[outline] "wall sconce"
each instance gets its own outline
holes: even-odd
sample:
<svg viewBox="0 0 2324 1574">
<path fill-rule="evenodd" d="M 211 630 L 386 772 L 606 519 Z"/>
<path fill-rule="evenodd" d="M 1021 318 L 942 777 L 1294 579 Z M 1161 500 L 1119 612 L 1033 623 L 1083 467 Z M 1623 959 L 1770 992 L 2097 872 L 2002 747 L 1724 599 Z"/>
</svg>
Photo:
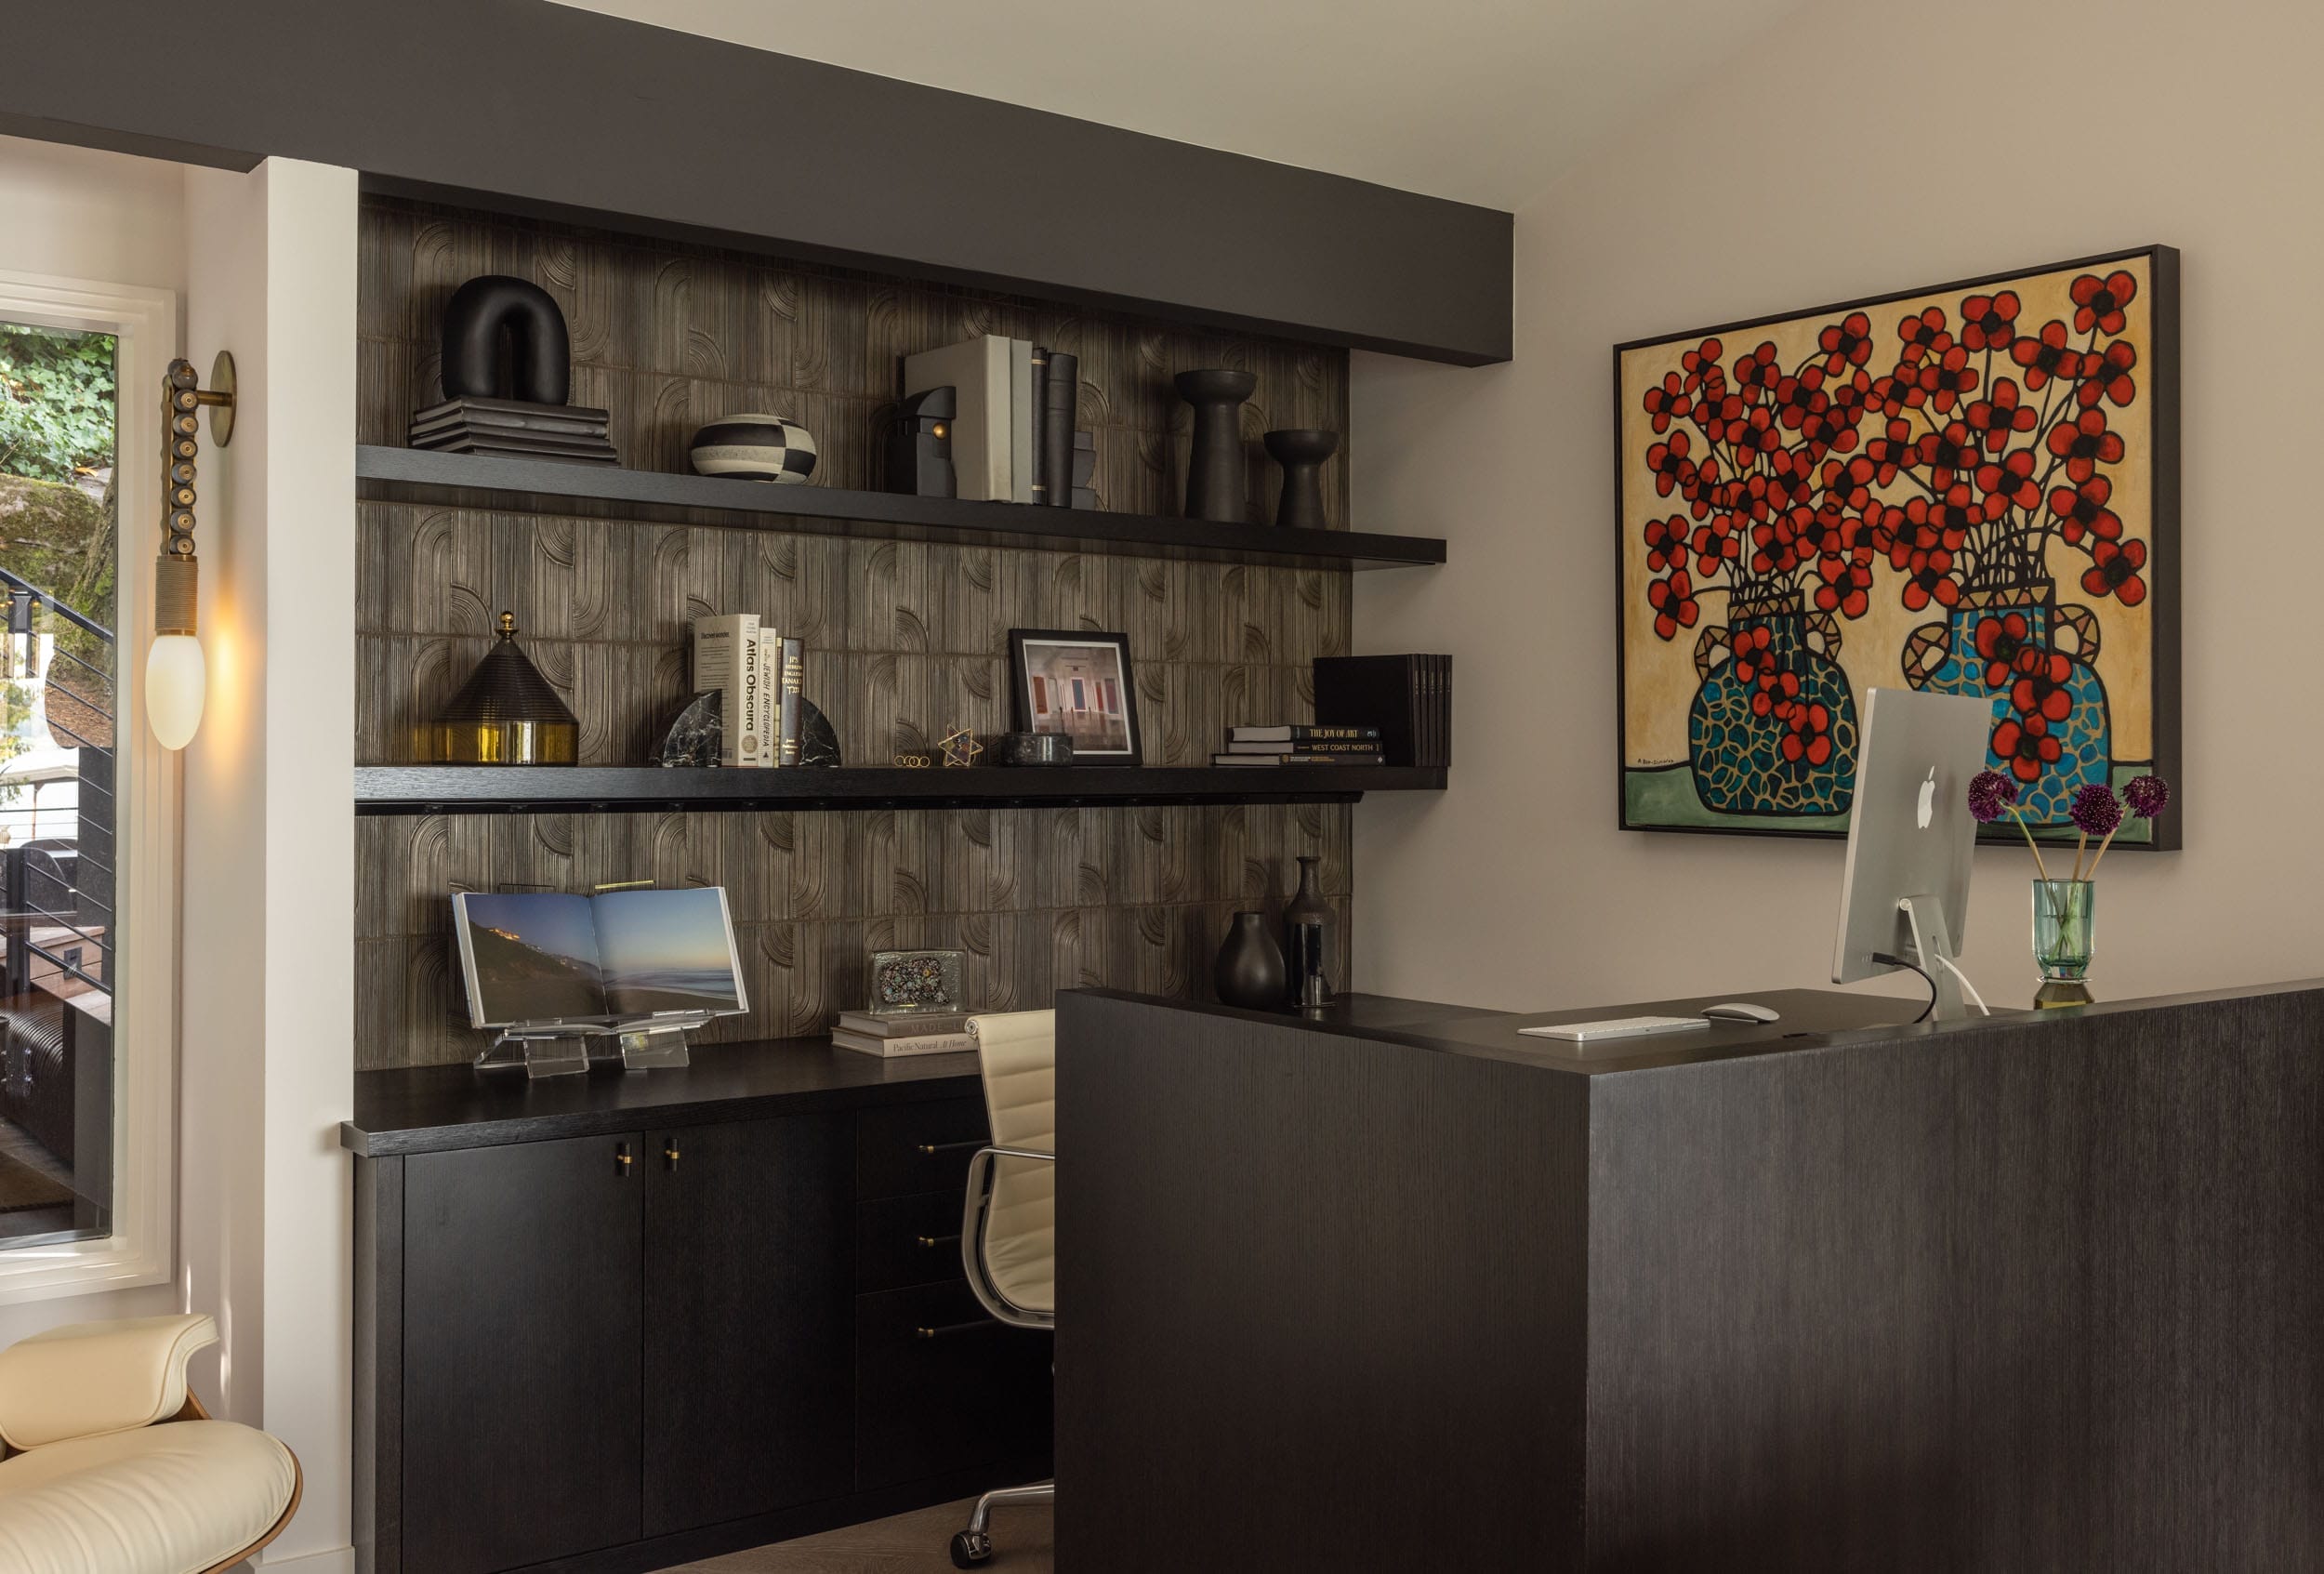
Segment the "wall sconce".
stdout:
<svg viewBox="0 0 2324 1574">
<path fill-rule="evenodd" d="M 198 408 L 209 408 L 212 442 L 222 450 L 231 440 L 237 383 L 231 353 L 220 351 L 213 364 L 210 390 L 201 390 L 193 366 L 182 358 L 172 361 L 165 378 L 165 540 L 154 575 L 154 634 L 146 665 L 146 709 L 153 736 L 165 749 L 182 750 L 199 727 L 205 699 L 206 664 L 198 638 L 198 569 L 194 545 Z"/>
</svg>

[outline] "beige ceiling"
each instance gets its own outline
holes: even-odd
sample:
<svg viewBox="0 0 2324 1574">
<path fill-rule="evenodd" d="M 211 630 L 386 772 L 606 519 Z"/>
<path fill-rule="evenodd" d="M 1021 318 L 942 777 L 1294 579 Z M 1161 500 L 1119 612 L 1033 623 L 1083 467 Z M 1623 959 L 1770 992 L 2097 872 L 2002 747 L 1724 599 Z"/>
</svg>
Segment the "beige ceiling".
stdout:
<svg viewBox="0 0 2324 1574">
<path fill-rule="evenodd" d="M 1295 5 L 1248 0 L 559 0 L 601 13 L 1421 192 L 1512 209 L 1523 205 L 1632 114 L 1711 66 L 1807 0 L 1310 0 Z"/>
</svg>

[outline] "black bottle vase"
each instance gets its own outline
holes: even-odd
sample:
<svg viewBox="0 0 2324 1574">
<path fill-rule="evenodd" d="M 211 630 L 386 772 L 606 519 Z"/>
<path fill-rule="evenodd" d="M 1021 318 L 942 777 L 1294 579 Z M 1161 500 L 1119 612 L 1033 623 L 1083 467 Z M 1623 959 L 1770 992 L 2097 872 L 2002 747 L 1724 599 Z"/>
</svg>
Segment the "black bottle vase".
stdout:
<svg viewBox="0 0 2324 1574">
<path fill-rule="evenodd" d="M 1287 981 L 1284 955 L 1270 929 L 1264 912 L 1249 911 L 1235 913 L 1228 935 L 1217 957 L 1213 979 L 1219 999 L 1225 1004 L 1255 1010 L 1279 1010 L 1286 1002 Z"/>
<path fill-rule="evenodd" d="M 1228 369 L 1208 369 L 1182 373 L 1174 379 L 1178 393 L 1194 407 L 1192 443 L 1185 496 L 1184 517 L 1224 522 L 1247 523 L 1244 454 L 1240 433 L 1239 408 L 1255 390 L 1257 379 L 1251 372 Z"/>
<path fill-rule="evenodd" d="M 1319 856 L 1301 855 L 1297 860 L 1300 869 L 1299 886 L 1292 899 L 1284 908 L 1283 919 L 1287 936 L 1302 925 L 1314 925 L 1320 936 L 1313 961 L 1316 977 L 1321 981 L 1325 959 L 1330 957 L 1331 909 L 1318 890 Z M 1294 992 L 1304 994 L 1303 980 L 1290 980 Z M 1327 996 L 1329 991 L 1327 980 L 1322 980 L 1321 988 Z"/>
<path fill-rule="evenodd" d="M 1262 440 L 1268 454 L 1283 468 L 1283 481 L 1275 520 L 1276 526 L 1287 528 L 1321 529 L 1325 524 L 1320 467 L 1337 451 L 1340 436 L 1335 432 L 1303 428 L 1266 431 Z"/>
</svg>

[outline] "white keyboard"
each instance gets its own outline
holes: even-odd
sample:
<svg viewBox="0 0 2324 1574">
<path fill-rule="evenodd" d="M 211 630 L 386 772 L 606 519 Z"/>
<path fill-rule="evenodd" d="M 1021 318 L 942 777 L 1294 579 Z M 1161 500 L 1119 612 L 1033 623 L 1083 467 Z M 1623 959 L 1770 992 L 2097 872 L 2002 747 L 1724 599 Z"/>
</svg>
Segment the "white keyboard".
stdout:
<svg viewBox="0 0 2324 1574">
<path fill-rule="evenodd" d="M 1710 1028 L 1710 1021 L 1701 1017 L 1639 1016 L 1582 1023 L 1552 1025 L 1518 1029 L 1522 1035 L 1584 1042 L 1675 1033 Z"/>
</svg>

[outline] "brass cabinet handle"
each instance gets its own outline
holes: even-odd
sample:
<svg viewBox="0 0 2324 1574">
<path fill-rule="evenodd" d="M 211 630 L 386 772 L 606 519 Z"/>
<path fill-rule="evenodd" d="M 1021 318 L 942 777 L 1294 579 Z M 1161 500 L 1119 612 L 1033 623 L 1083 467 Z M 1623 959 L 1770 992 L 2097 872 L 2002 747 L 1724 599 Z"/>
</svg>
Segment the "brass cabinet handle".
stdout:
<svg viewBox="0 0 2324 1574">
<path fill-rule="evenodd" d="M 666 1169 L 671 1172 L 678 1170 L 681 1155 L 679 1148 L 673 1141 L 663 1149 L 666 1161 Z"/>
<path fill-rule="evenodd" d="M 934 1249 L 939 1247 L 957 1244 L 961 1238 L 959 1233 L 946 1236 L 919 1235 L 916 1238 L 918 1246 L 923 1249 Z"/>
<path fill-rule="evenodd" d="M 617 1144 L 615 1158 L 618 1174 L 626 1178 L 630 1172 L 633 1160 L 627 1143 Z"/>
</svg>

